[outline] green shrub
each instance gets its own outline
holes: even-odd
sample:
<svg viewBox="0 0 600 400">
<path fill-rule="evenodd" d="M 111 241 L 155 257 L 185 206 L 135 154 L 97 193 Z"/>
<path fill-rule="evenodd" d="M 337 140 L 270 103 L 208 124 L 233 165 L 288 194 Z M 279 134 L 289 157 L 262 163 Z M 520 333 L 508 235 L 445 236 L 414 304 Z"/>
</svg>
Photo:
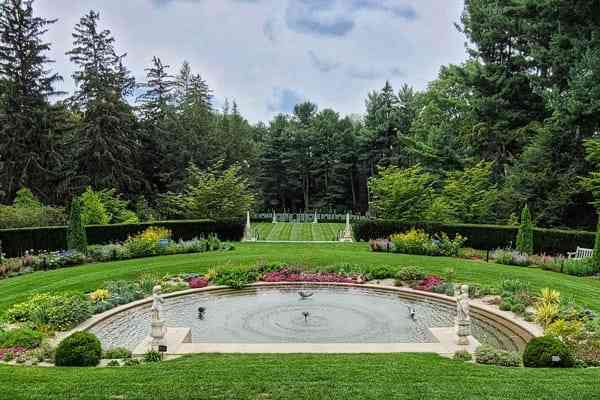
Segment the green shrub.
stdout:
<svg viewBox="0 0 600 400">
<path fill-rule="evenodd" d="M 562 268 L 562 272 L 570 275 L 579 276 L 590 276 L 595 274 L 598 270 L 592 258 L 581 259 L 583 260 L 575 259 L 567 259 L 563 261 Z"/>
<path fill-rule="evenodd" d="M 63 340 L 57 347 L 55 355 L 55 364 L 58 366 L 76 366 L 80 367 L 95 366 L 99 364 L 102 354 L 101 343 L 94 335 L 88 332 L 76 332 Z"/>
<path fill-rule="evenodd" d="M 163 361 L 162 360 L 162 357 L 160 353 L 157 351 L 149 351 L 144 354 L 144 362 L 150 363 Z"/>
<path fill-rule="evenodd" d="M 517 234 L 516 243 L 516 248 L 520 253 L 530 255 L 534 254 L 533 227 L 529 210 L 526 204 L 522 211 L 521 218 L 521 223 Z"/>
<path fill-rule="evenodd" d="M 434 222 L 409 222 L 405 221 L 373 219 L 360 221 L 353 224 L 353 232 L 356 240 L 366 242 L 372 239 L 384 239 L 397 232 L 404 232 L 412 228 L 424 229 L 429 235 L 443 232 L 450 236 L 460 235 L 467 238 L 465 246 L 476 249 L 485 250 L 491 250 L 508 247 L 513 244 L 519 228 L 514 226 L 492 225 L 457 224 L 445 224 Z M 564 254 L 575 250 L 577 246 L 590 248 L 594 247 L 595 239 L 595 233 L 582 231 L 533 228 L 534 252 L 540 254 Z"/>
<path fill-rule="evenodd" d="M 87 239 L 86 232 L 82 218 L 81 211 L 81 199 L 76 198 L 71 202 L 71 207 L 69 221 L 69 225 L 67 231 L 67 241 L 68 249 L 75 250 L 85 253 L 87 250 Z"/>
<path fill-rule="evenodd" d="M 505 265 L 522 266 L 530 266 L 529 256 L 527 254 L 516 251 L 509 249 L 498 249 L 492 254 L 492 258 L 494 259 L 496 263 Z"/>
<path fill-rule="evenodd" d="M 164 221 L 130 224 L 100 225 L 92 225 L 85 227 L 88 244 L 106 244 L 120 241 L 121 242 L 151 226 L 159 226 L 172 230 L 174 240 L 191 240 L 198 237 L 207 237 L 211 234 L 216 234 L 221 240 L 230 241 L 239 241 L 243 237 L 244 223 L 241 219 L 225 219 L 223 220 L 198 220 Z M 4 251 L 8 257 L 20 256 L 29 249 L 53 251 L 67 248 L 67 226 L 55 227 L 12 229 L 0 230 L 0 239 L 3 244 Z"/>
<path fill-rule="evenodd" d="M 108 302 L 114 306 L 118 305 L 127 304 L 140 299 L 144 297 L 144 292 L 138 282 L 122 281 L 110 281 L 105 284 L 105 288 L 110 294 Z"/>
<path fill-rule="evenodd" d="M 499 289 L 492 286 L 487 285 L 469 284 L 469 298 L 479 298 L 490 295 L 496 295 L 500 293 Z"/>
<path fill-rule="evenodd" d="M 258 272 L 240 267 L 241 268 L 235 268 L 225 269 L 217 271 L 217 276 L 213 279 L 216 285 L 228 286 L 235 289 L 239 289 L 249 284 L 254 282 L 259 279 L 260 275 Z"/>
<path fill-rule="evenodd" d="M 454 353 L 453 358 L 455 360 L 467 362 L 472 360 L 473 358 L 471 353 L 465 350 L 459 350 Z"/>
<path fill-rule="evenodd" d="M 93 313 L 94 309 L 92 303 L 84 296 L 80 294 L 64 293 L 62 294 L 35 294 L 28 300 L 22 303 L 15 304 L 7 310 L 6 317 L 12 322 L 30 322 L 39 327 L 48 326 L 50 329 L 63 331 L 71 328 L 81 322 L 89 318 Z"/>
<path fill-rule="evenodd" d="M 396 268 L 388 265 L 374 265 L 369 267 L 368 267 L 366 271 L 366 275 L 367 279 L 372 280 L 383 279 L 394 278 L 396 274 Z"/>
<path fill-rule="evenodd" d="M 140 365 L 140 361 L 138 359 L 130 358 L 132 359 L 127 359 L 123 364 L 123 366 L 129 367 L 133 366 L 137 366 Z"/>
<path fill-rule="evenodd" d="M 107 367 L 120 367 L 120 364 L 118 360 L 114 359 L 112 360 L 108 363 L 107 362 Z"/>
<path fill-rule="evenodd" d="M 475 361 L 480 364 L 493 365 L 505 367 L 519 367 L 521 364 L 520 356 L 518 353 L 496 349 L 488 345 L 482 345 L 476 349 L 475 356 Z"/>
<path fill-rule="evenodd" d="M 425 271 L 419 267 L 413 266 L 405 266 L 407 267 L 402 267 L 396 272 L 395 278 L 401 281 L 416 281 L 424 279 L 426 275 Z"/>
<path fill-rule="evenodd" d="M 0 330 L 0 348 L 6 348 L 21 347 L 27 349 L 33 349 L 39 347 L 43 339 L 42 333 L 26 327 L 24 328 L 20 328 L 4 332 Z"/>
<path fill-rule="evenodd" d="M 88 186 L 85 191 L 81 196 L 81 218 L 83 225 L 104 225 L 110 223 L 110 217 L 102 201 L 100 194 Z"/>
<path fill-rule="evenodd" d="M 454 296 L 455 292 L 455 284 L 445 282 L 438 285 L 433 286 L 431 289 L 432 292 L 440 294 L 444 294 L 448 296 Z"/>
<path fill-rule="evenodd" d="M 107 350 L 103 352 L 102 357 L 104 359 L 128 359 L 132 357 L 132 352 L 125 348 L 116 347 L 118 348 L 112 348 Z"/>
<path fill-rule="evenodd" d="M 554 367 L 567 368 L 572 367 L 576 364 L 574 358 L 568 347 L 558 339 L 550 336 L 542 336 L 544 337 L 533 338 L 527 345 L 523 357 L 523 362 L 526 367 L 539 368 L 547 368 Z M 558 357 L 558 361 L 552 361 L 553 357 Z"/>
</svg>

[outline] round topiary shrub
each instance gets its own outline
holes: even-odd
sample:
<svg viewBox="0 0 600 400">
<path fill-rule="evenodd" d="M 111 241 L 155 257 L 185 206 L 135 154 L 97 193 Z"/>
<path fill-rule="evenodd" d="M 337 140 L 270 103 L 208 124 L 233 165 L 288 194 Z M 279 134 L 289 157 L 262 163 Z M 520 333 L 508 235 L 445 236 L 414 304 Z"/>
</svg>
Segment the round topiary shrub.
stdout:
<svg viewBox="0 0 600 400">
<path fill-rule="evenodd" d="M 63 340 L 57 347 L 55 355 L 55 362 L 56 366 L 95 366 L 99 364 L 102 353 L 101 343 L 96 336 L 88 332 L 76 332 Z"/>
<path fill-rule="evenodd" d="M 540 368 L 558 367 L 563 368 L 573 367 L 575 363 L 572 353 L 566 345 L 558 339 L 550 336 L 545 336 L 532 339 L 527 345 L 523 357 L 523 363 L 525 367 Z"/>
</svg>

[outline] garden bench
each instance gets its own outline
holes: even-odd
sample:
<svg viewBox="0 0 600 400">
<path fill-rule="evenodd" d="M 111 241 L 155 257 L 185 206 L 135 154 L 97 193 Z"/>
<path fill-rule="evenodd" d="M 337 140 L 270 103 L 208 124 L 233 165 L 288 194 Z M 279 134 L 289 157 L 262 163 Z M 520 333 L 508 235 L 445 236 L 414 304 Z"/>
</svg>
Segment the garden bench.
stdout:
<svg viewBox="0 0 600 400">
<path fill-rule="evenodd" d="M 593 249 L 592 249 L 577 247 L 576 251 L 567 253 L 569 259 L 582 259 L 592 257 L 593 253 Z"/>
</svg>

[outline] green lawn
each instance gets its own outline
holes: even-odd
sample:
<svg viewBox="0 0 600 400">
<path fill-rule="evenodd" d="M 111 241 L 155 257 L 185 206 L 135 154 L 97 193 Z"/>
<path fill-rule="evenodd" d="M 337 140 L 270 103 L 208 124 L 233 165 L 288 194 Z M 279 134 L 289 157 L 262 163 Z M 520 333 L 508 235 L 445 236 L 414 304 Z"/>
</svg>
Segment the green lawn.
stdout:
<svg viewBox="0 0 600 400">
<path fill-rule="evenodd" d="M 0 398 L 9 400 L 30 399 L 125 399 L 129 400 L 170 399 L 287 399 L 291 400 L 310 399 L 373 399 L 438 400 L 471 399 L 475 400 L 496 399 L 554 399 L 569 400 L 598 399 L 600 371 L 596 370 L 545 370 L 502 368 L 460 363 L 429 354 L 331 355 L 209 355 L 192 356 L 159 364 L 117 369 L 43 368 L 0 367 Z"/>
<path fill-rule="evenodd" d="M 592 278 L 581 278 L 533 268 L 515 267 L 477 261 L 473 261 L 442 257 L 431 257 L 369 252 L 366 243 L 333 243 L 329 244 L 313 243 L 235 243 L 236 249 L 230 252 L 214 252 L 157 257 L 87 265 L 25 275 L 0 281 L 0 312 L 9 305 L 26 299 L 34 292 L 72 290 L 93 291 L 108 280 L 133 279 L 145 272 L 154 272 L 162 274 L 184 272 L 204 272 L 211 267 L 221 265 L 253 265 L 259 260 L 278 262 L 299 263 L 309 265 L 327 265 L 344 262 L 360 265 L 371 265 L 382 264 L 396 266 L 414 265 L 423 267 L 429 273 L 444 274 L 447 268 L 455 268 L 456 278 L 462 282 L 485 284 L 499 284 L 504 278 L 516 278 L 528 281 L 535 288 L 551 287 L 560 290 L 563 295 L 572 296 L 579 302 L 600 313 L 600 280 Z M 292 224 L 278 225 L 284 227 Z"/>
<path fill-rule="evenodd" d="M 335 241 L 338 232 L 344 229 L 344 224 L 334 223 L 285 223 L 281 222 L 276 224 L 270 223 L 258 223 L 253 225 L 259 234 L 259 240 L 266 241 Z"/>
<path fill-rule="evenodd" d="M 182 399 L 186 398 L 217 399 L 386 399 L 391 398 L 414 399 L 600 399 L 600 369 L 551 370 L 507 369 L 459 363 L 432 355 L 394 355 L 198 355 L 156 365 L 118 369 L 80 369 L 0 367 L 0 399 Z M 536 288 L 553 287 L 600 313 L 600 280 L 576 277 L 534 269 L 447 258 L 438 258 L 369 252 L 365 243 L 346 244 L 290 243 L 275 244 L 259 243 L 241 243 L 234 251 L 170 256 L 87 265 L 68 269 L 36 273 L 0 281 L 0 312 L 13 303 L 27 299 L 33 292 L 67 290 L 71 289 L 89 291 L 101 286 L 106 280 L 134 278 L 143 272 L 169 273 L 184 272 L 202 272 L 215 265 L 251 265 L 260 260 L 322 265 L 344 262 L 362 265 L 384 264 L 398 266 L 417 265 L 432 273 L 443 273 L 449 267 L 454 267 L 458 281 L 497 285 L 503 278 L 517 278 L 529 281 Z M 286 229 L 292 224 L 278 224 L 272 228 Z"/>
</svg>

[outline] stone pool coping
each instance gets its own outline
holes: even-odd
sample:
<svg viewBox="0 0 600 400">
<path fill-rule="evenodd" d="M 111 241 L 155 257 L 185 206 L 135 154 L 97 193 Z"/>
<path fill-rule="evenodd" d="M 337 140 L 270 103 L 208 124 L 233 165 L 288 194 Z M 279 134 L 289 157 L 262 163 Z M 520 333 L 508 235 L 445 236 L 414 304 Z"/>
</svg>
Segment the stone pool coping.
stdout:
<svg viewBox="0 0 600 400">
<path fill-rule="evenodd" d="M 313 344 L 309 343 L 261 344 L 219 344 L 197 343 L 184 343 L 188 349 L 185 353 L 204 352 L 250 352 L 254 353 L 269 352 L 333 352 L 337 353 L 352 352 L 407 352 L 411 347 L 413 352 L 419 352 L 414 343 L 389 343 L 385 344 L 371 343 L 350 344 L 320 343 Z M 234 293 L 244 289 L 263 288 L 291 287 L 305 285 L 317 287 L 344 287 L 366 289 L 396 293 L 406 298 L 419 299 L 427 299 L 451 305 L 456 305 L 456 299 L 447 295 L 417 290 L 405 287 L 400 287 L 369 283 L 364 284 L 321 282 L 258 282 L 246 286 L 242 289 L 233 289 L 227 286 L 209 286 L 204 288 L 192 289 L 166 294 L 163 298 L 174 298 L 199 293 Z M 499 310 L 496 306 L 485 303 L 479 299 L 471 299 L 471 311 L 475 317 L 485 318 L 514 339 L 522 346 L 534 337 L 543 336 L 543 329 L 538 325 L 526 321 L 512 312 Z M 100 314 L 94 316 L 70 331 L 57 335 L 57 341 L 75 332 L 88 330 L 103 321 L 124 311 L 151 303 L 153 298 L 149 297 L 119 306 Z M 437 349 L 431 348 L 431 352 L 444 353 Z M 420 351 L 427 351 L 426 347 Z"/>
</svg>

